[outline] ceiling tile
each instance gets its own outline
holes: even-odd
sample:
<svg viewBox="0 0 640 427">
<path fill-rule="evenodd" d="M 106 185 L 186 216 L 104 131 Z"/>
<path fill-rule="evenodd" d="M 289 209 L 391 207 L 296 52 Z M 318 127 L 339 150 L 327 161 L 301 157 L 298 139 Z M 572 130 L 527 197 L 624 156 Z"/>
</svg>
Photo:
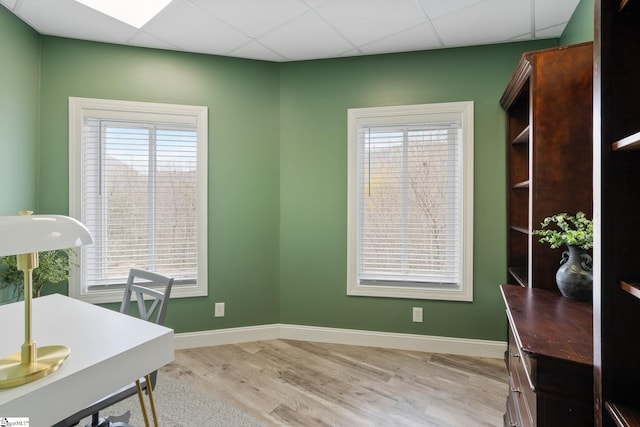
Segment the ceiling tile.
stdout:
<svg viewBox="0 0 640 427">
<path fill-rule="evenodd" d="M 260 42 L 277 53 L 288 59 L 298 60 L 316 58 L 336 57 L 336 52 L 340 54 L 354 48 L 321 18 L 312 11 L 293 21 L 290 22 L 261 38 Z"/>
<path fill-rule="evenodd" d="M 449 0 L 445 1 L 439 0 L 419 0 L 419 2 L 427 14 L 430 19 L 438 18 L 476 4 L 485 1 L 483 0 Z"/>
<path fill-rule="evenodd" d="M 7 9 L 12 10 L 13 10 L 17 2 L 17 0 L 0 0 L 0 4 L 4 5 Z"/>
<path fill-rule="evenodd" d="M 214 17 L 200 8 L 188 2 L 180 0 L 173 2 L 143 27 L 144 31 L 160 39 L 169 41 L 184 50 L 201 53 L 225 54 L 251 40 L 249 37 L 230 27 L 225 23 Z"/>
<path fill-rule="evenodd" d="M 566 0 L 562 1 L 554 0 L 535 0 L 535 23 L 536 29 L 543 29 L 561 24 L 566 24 L 578 5 L 579 0 Z"/>
<path fill-rule="evenodd" d="M 531 40 L 531 35 L 530 33 L 526 33 L 518 36 L 516 36 L 508 40 L 508 42 L 526 41 Z"/>
<path fill-rule="evenodd" d="M 74 1 L 69 0 L 28 1 L 24 0 L 18 5 L 18 16 L 29 16 L 28 23 L 40 33 L 50 35 L 59 35 L 64 37 L 80 39 L 102 41 L 112 43 L 124 43 L 136 33 L 137 29 L 124 23 Z"/>
<path fill-rule="evenodd" d="M 279 62 L 285 59 L 285 58 L 272 51 L 256 41 L 252 41 L 230 52 L 230 55 L 237 57 L 250 59 L 254 59 L 268 61 Z"/>
<path fill-rule="evenodd" d="M 529 0 L 488 0 L 439 18 L 432 21 L 444 44 L 449 47 L 496 43 L 503 42 L 531 31 L 531 12 Z M 482 33 L 481 39 L 477 36 Z"/>
<path fill-rule="evenodd" d="M 11 9 L 17 16 L 42 34 L 111 43 L 276 61 L 301 60 L 475 45 L 560 36 L 580 0 L 268 0 L 175 0 L 140 31 L 72 0 L 0 0 L 0 4 Z"/>
<path fill-rule="evenodd" d="M 340 56 L 341 57 L 346 57 L 357 56 L 362 55 L 362 51 L 358 50 L 360 49 L 352 49 L 342 53 Z"/>
<path fill-rule="evenodd" d="M 348 39 L 357 46 L 364 45 L 396 33 L 426 21 L 427 19 L 423 11 L 414 0 L 333 0 L 325 3 L 315 9 L 316 12 Z"/>
<path fill-rule="evenodd" d="M 302 0 L 271 0 L 267 1 L 261 0 L 190 0 L 217 17 L 251 37 L 256 38 L 310 10 L 310 7 Z"/>
<path fill-rule="evenodd" d="M 138 31 L 130 40 L 130 44 L 135 46 L 155 48 L 158 49 L 179 50 L 178 46 L 171 44 L 143 31 Z"/>
<path fill-rule="evenodd" d="M 550 38 L 557 37 L 558 34 L 562 34 L 566 25 L 565 23 L 537 30 L 536 29 L 535 36 L 537 38 Z"/>
<path fill-rule="evenodd" d="M 424 50 L 439 48 L 443 47 L 433 27 L 430 23 L 424 23 L 392 36 L 385 38 L 362 47 L 360 49 L 363 53 L 370 54 L 411 51 Z"/>
<path fill-rule="evenodd" d="M 310 6 L 310 7 L 315 8 L 329 1 L 330 0 L 304 0 L 304 2 Z"/>
</svg>

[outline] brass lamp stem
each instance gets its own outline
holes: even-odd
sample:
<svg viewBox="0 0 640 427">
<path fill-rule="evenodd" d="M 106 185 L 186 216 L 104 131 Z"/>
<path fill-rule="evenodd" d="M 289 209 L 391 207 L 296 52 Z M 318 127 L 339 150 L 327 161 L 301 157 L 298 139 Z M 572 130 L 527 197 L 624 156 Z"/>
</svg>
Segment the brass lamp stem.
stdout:
<svg viewBox="0 0 640 427">
<path fill-rule="evenodd" d="M 24 294 L 25 316 L 25 340 L 21 348 L 21 364 L 25 365 L 36 362 L 37 358 L 36 344 L 32 339 L 31 331 L 32 331 L 32 288 L 32 271 L 39 266 L 39 258 L 38 253 L 29 253 L 27 254 L 21 254 L 17 256 L 17 268 L 24 272 Z"/>
</svg>

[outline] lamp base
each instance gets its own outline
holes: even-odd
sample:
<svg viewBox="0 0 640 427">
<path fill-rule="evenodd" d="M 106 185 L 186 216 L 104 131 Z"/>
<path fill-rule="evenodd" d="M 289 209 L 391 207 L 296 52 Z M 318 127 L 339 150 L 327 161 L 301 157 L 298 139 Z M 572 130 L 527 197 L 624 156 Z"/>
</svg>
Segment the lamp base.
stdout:
<svg viewBox="0 0 640 427">
<path fill-rule="evenodd" d="M 0 389 L 13 387 L 29 383 L 50 374 L 58 369 L 68 357 L 70 353 L 69 347 L 57 345 L 37 348 L 37 357 L 35 362 L 25 364 L 21 363 L 21 353 L 15 353 L 0 360 Z"/>
</svg>

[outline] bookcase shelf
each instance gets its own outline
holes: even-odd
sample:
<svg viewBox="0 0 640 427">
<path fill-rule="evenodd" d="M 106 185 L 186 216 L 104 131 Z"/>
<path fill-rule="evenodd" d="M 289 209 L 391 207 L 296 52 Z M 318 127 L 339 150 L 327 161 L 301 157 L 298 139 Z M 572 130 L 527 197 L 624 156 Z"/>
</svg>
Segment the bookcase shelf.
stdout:
<svg viewBox="0 0 640 427">
<path fill-rule="evenodd" d="M 515 226 L 512 226 L 511 228 L 512 230 L 522 234 L 527 235 L 529 234 L 529 230 L 527 228 Z"/>
<path fill-rule="evenodd" d="M 622 405 L 617 404 L 609 402 L 605 402 L 605 406 L 608 413 L 613 420 L 616 426 L 621 427 L 640 427 L 640 412 Z"/>
<path fill-rule="evenodd" d="M 528 144 L 529 142 L 529 135 L 530 127 L 531 126 L 527 125 L 524 130 L 517 135 L 514 139 L 512 143 L 513 144 Z"/>
<path fill-rule="evenodd" d="M 640 150 L 640 132 L 631 135 L 627 137 L 617 141 L 612 144 L 613 151 L 633 151 Z"/>
<path fill-rule="evenodd" d="M 640 282 L 634 281 L 621 281 L 620 284 L 621 289 L 630 294 L 636 298 L 640 299 Z"/>
<path fill-rule="evenodd" d="M 528 287 L 528 272 L 526 267 L 509 267 L 508 271 L 510 275 L 517 284 L 523 287 Z"/>
<path fill-rule="evenodd" d="M 599 249 L 600 256 L 594 258 L 594 329 L 595 419 L 597 427 L 624 426 L 640 426 L 640 274 L 638 270 L 640 229 L 635 213 L 640 210 L 640 90 L 638 71 L 640 67 L 640 41 L 637 30 L 640 19 L 640 1 L 595 0 L 594 62 L 596 70 L 594 100 L 596 119 L 594 123 L 594 147 L 600 161 L 594 163 L 594 188 L 597 196 L 593 201 L 600 214 L 595 222 L 594 247 Z"/>
</svg>

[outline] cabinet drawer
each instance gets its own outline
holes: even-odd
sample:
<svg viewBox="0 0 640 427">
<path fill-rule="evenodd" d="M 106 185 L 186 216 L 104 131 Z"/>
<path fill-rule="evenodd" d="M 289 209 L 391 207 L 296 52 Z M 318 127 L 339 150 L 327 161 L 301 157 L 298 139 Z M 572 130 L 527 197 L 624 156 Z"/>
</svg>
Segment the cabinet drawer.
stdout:
<svg viewBox="0 0 640 427">
<path fill-rule="evenodd" d="M 508 395 L 506 403 L 506 411 L 503 418 L 503 423 L 505 427 L 515 427 L 520 425 L 518 420 L 518 416 L 512 396 Z M 511 384 L 511 378 L 510 380 L 509 384 Z"/>
<path fill-rule="evenodd" d="M 508 426 L 529 427 L 535 427 L 532 423 L 526 407 L 527 404 L 522 393 L 513 381 L 518 379 L 509 376 L 509 384 L 510 390 L 507 402 L 507 410 L 509 422 L 504 424 Z"/>
<path fill-rule="evenodd" d="M 518 347 L 512 330 L 509 330 L 509 372 L 512 382 L 510 392 L 517 405 L 522 421 L 522 425 L 536 425 L 536 395 L 531 386 L 531 381 L 527 369 L 535 365 L 524 352 Z"/>
<path fill-rule="evenodd" d="M 519 360 L 518 366 L 520 366 L 522 370 L 521 381 L 533 391 L 536 391 L 535 386 L 535 381 L 536 360 L 532 358 L 520 348 L 516 339 L 515 338 L 515 333 L 513 329 L 513 325 L 510 325 L 509 332 L 509 356 Z"/>
</svg>

